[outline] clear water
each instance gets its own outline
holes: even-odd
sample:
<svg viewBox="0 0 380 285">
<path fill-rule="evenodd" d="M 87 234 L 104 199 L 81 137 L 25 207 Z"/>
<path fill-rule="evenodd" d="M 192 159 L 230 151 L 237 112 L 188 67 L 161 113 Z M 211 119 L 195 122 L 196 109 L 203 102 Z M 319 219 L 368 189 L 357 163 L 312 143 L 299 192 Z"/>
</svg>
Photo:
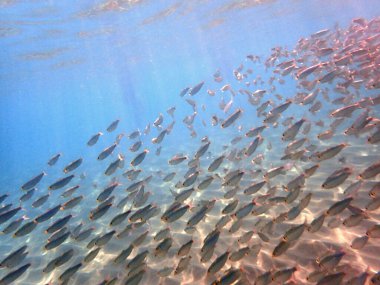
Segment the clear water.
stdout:
<svg viewBox="0 0 380 285">
<path fill-rule="evenodd" d="M 192 157 L 201 144 L 200 139 L 207 135 L 211 142 L 210 150 L 201 160 L 200 182 L 207 174 L 207 167 L 213 159 L 235 148 L 243 148 L 252 140 L 245 138 L 235 146 L 229 142 L 253 127 L 261 125 L 263 117 L 256 117 L 256 107 L 248 103 L 247 96 L 237 93 L 245 85 L 235 80 L 232 71 L 243 63 L 245 69 L 252 68 L 255 76 L 260 75 L 266 83 L 249 89 L 269 89 L 268 80 L 273 74 L 266 69 L 264 63 L 276 46 L 292 50 L 300 39 L 325 28 L 333 29 L 337 25 L 345 30 L 354 18 L 361 17 L 369 20 L 380 15 L 380 2 L 375 0 L 359 1 L 345 0 L 225 1 L 196 0 L 192 1 L 76 1 L 72 3 L 61 1 L 0 1 L 0 91 L 0 194 L 10 194 L 3 204 L 18 205 L 21 185 L 42 171 L 47 172 L 31 200 L 22 204 L 23 209 L 12 220 L 25 215 L 31 220 L 53 206 L 66 201 L 60 197 L 62 190 L 55 191 L 43 207 L 36 209 L 30 205 L 38 197 L 48 192 L 47 187 L 65 174 L 61 170 L 70 162 L 81 157 L 84 161 L 71 185 L 81 184 L 79 192 L 86 197 L 72 212 L 74 216 L 69 225 L 72 230 L 80 222 L 96 228 L 94 236 L 111 230 L 107 223 L 121 210 L 114 207 L 100 220 L 91 223 L 88 218 L 89 211 L 96 206 L 96 196 L 114 179 L 123 184 L 114 193 L 118 202 L 126 195 L 124 189 L 132 183 L 121 175 L 137 153 L 128 150 L 134 141 L 124 137 L 111 157 L 101 162 L 96 160 L 101 150 L 112 144 L 119 133 L 128 134 L 137 129 L 142 130 L 151 122 L 151 133 L 141 137 L 143 148 L 150 151 L 145 160 L 138 168 L 143 170 L 141 178 L 153 175 L 153 179 L 145 188 L 153 193 L 149 200 L 165 209 L 173 199 L 171 191 L 188 169 L 187 162 L 172 167 L 166 162 L 175 154 L 182 153 Z M 327 114 L 337 106 L 323 101 L 322 111 L 313 116 L 298 105 L 292 106 L 282 119 L 292 115 L 296 120 L 303 117 L 313 121 L 325 120 L 325 127 L 314 126 L 308 136 L 313 144 L 319 144 L 319 150 L 344 142 L 351 143 L 341 156 L 347 160 L 343 165 L 337 159 L 326 161 L 314 177 L 308 180 L 303 194 L 314 192 L 310 207 L 296 220 L 278 226 L 269 244 L 265 244 L 258 258 L 250 256 L 237 263 L 228 263 L 216 276 L 206 276 L 205 272 L 213 260 L 230 247 L 235 247 L 237 238 L 256 224 L 257 218 L 245 219 L 242 228 L 236 233 L 223 235 L 211 260 L 204 264 L 198 260 L 203 238 L 212 230 L 226 202 L 221 196 L 226 191 L 216 179 L 206 191 L 196 193 L 188 203 L 195 206 L 200 200 L 217 198 L 216 205 L 205 221 L 201 222 L 193 235 L 197 241 L 191 253 L 193 257 L 188 270 L 180 275 L 158 280 L 156 272 L 162 266 L 175 266 L 180 259 L 175 257 L 176 249 L 191 236 L 182 230 L 191 213 L 171 225 L 174 243 L 167 259 L 147 258 L 148 269 L 141 284 L 209 284 L 231 265 L 242 269 L 252 283 L 259 274 L 269 270 L 300 265 L 295 275 L 296 284 L 308 284 L 305 278 L 314 269 L 312 261 L 328 249 L 346 251 L 342 269 L 347 275 L 345 280 L 366 270 L 372 275 L 380 269 L 376 243 L 371 241 L 360 252 L 349 249 L 352 239 L 363 234 L 370 225 L 379 223 L 379 211 L 371 212 L 371 219 L 354 228 L 347 228 L 341 225 L 333 229 L 325 223 L 323 232 L 304 235 L 297 247 L 278 259 L 271 259 L 271 251 L 290 224 L 310 223 L 320 212 L 342 198 L 341 194 L 363 169 L 378 159 L 378 146 L 363 143 L 367 136 L 345 137 L 342 129 L 329 141 L 316 140 L 316 134 L 328 129 Z M 58 284 L 57 278 L 67 268 L 82 260 L 88 252 L 87 241 L 79 243 L 69 239 L 58 248 L 47 252 L 42 250 L 48 236 L 43 232 L 53 221 L 69 213 L 61 211 L 52 220 L 39 226 L 26 237 L 14 238 L 10 235 L 0 236 L 0 260 L 24 244 L 28 245 L 29 254 L 22 264 L 31 262 L 32 266 L 13 284 Z M 84 267 L 70 280 L 70 284 L 97 284 L 107 277 L 125 278 L 125 265 L 115 267 L 111 260 L 138 235 L 148 229 L 152 236 L 165 225 L 157 216 L 124 240 L 112 239 L 92 263 Z M 280 137 L 285 128 L 281 125 L 276 129 L 263 133 L 264 143 L 255 154 L 264 154 L 263 165 L 252 166 L 250 160 L 227 162 L 222 166 L 229 169 L 260 170 L 264 173 L 272 167 L 282 165 L 283 146 Z M 197 136 L 192 138 L 182 119 L 193 112 L 191 107 L 179 94 L 182 89 L 196 84 L 205 80 L 201 93 L 186 98 L 196 100 L 198 108 L 194 126 Z M 173 121 L 165 110 L 176 105 L 174 130 L 163 140 L 161 155 L 155 155 L 156 147 L 150 140 L 160 132 L 152 124 L 161 112 L 164 116 L 164 127 Z M 352 167 L 356 171 L 341 187 L 322 192 L 320 186 L 329 174 L 345 165 Z M 41 274 L 48 262 L 69 248 L 75 248 L 75 258 L 50 274 Z M 230 128 L 211 127 L 211 115 L 225 118 L 239 107 L 244 110 L 242 118 Z M 276 84 L 276 93 L 291 99 L 298 91 L 293 78 L 287 77 L 285 85 Z M 110 177 L 103 175 L 107 165 L 116 159 L 118 153 L 125 155 L 125 167 Z M 230 93 L 218 91 L 227 82 L 236 92 L 231 109 L 226 115 L 218 108 L 222 98 L 226 103 L 232 98 Z M 288 175 L 270 183 L 281 187 L 298 174 L 293 168 Z M 88 138 L 100 131 L 105 133 L 94 147 L 87 147 Z M 370 184 L 357 196 L 358 205 L 366 205 Z M 130 256 L 145 249 L 153 250 L 158 244 L 149 239 Z M 46 161 L 58 152 L 63 155 L 55 166 L 49 167 Z M 270 220 L 288 208 L 271 209 L 264 218 Z M 105 130 L 114 119 L 121 119 L 118 128 L 111 134 Z M 172 170 L 178 173 L 171 183 L 164 183 L 161 179 Z M 254 64 L 247 59 L 248 54 L 260 55 L 261 63 Z M 376 95 L 376 91 L 361 89 L 359 98 Z M 222 83 L 214 82 L 213 75 L 218 69 L 224 78 Z M 244 177 L 241 188 L 259 179 Z M 13 270 L 0 268 L 0 279 Z M 261 102 L 270 99 L 280 103 L 270 92 Z M 218 93 L 212 97 L 206 94 L 207 88 Z M 331 90 L 329 96 L 333 99 L 340 96 Z M 240 194 L 241 203 L 249 202 L 245 196 Z M 345 127 L 351 126 L 352 120 L 345 120 Z M 376 118 L 377 106 L 370 111 Z M 250 245 L 260 241 L 256 235 Z M 270 141 L 273 149 L 265 147 Z M 123 223 L 118 232 L 128 223 Z"/>
</svg>

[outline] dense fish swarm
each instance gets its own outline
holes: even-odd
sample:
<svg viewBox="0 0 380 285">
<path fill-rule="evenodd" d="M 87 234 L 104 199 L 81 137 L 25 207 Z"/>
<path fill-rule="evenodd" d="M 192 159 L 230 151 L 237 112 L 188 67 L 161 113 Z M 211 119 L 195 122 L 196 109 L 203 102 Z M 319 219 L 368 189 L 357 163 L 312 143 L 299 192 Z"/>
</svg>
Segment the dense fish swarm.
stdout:
<svg viewBox="0 0 380 285">
<path fill-rule="evenodd" d="M 102 165 L 104 170 L 95 178 L 83 173 L 87 157 L 73 157 L 68 164 L 58 166 L 64 154 L 52 155 L 43 171 L 36 169 L 36 175 L 20 186 L 22 192 L 15 202 L 9 193 L 0 196 L 1 247 L 6 250 L 0 261 L 0 284 L 293 284 L 380 284 L 380 180 L 380 157 L 378 153 L 380 140 L 379 95 L 380 84 L 380 19 L 366 20 L 358 17 L 347 29 L 338 28 L 322 30 L 300 40 L 292 51 L 277 46 L 266 60 L 254 55 L 248 55 L 245 64 L 233 70 L 234 81 L 226 84 L 220 70 L 213 75 L 214 82 L 205 80 L 184 89 L 178 93 L 194 111 L 175 125 L 175 105 L 142 130 L 122 132 L 104 149 L 97 149 L 97 156 L 88 163 Z M 100 140 L 111 138 L 122 122 L 115 120 L 102 132 L 90 135 L 86 147 L 96 149 Z M 176 129 L 188 128 L 193 140 L 177 137 L 182 144 L 165 146 L 165 140 L 176 136 Z M 205 104 L 198 108 L 206 96 L 208 104 L 219 100 L 219 112 L 208 115 Z M 253 74 L 264 65 L 269 81 Z M 199 143 L 197 133 L 207 134 Z M 133 141 L 129 148 L 121 145 L 127 141 Z M 230 96 L 230 101 L 224 102 L 224 96 Z"/>
</svg>

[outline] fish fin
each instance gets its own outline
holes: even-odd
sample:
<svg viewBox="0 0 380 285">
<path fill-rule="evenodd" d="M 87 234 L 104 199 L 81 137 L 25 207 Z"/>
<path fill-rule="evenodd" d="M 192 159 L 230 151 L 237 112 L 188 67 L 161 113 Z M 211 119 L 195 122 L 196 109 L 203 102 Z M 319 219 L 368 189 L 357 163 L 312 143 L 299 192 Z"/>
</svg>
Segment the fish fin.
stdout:
<svg viewBox="0 0 380 285">
<path fill-rule="evenodd" d="M 175 197 L 179 194 L 174 191 L 174 189 L 173 191 L 170 187 L 169 190 L 174 197 Z"/>
</svg>

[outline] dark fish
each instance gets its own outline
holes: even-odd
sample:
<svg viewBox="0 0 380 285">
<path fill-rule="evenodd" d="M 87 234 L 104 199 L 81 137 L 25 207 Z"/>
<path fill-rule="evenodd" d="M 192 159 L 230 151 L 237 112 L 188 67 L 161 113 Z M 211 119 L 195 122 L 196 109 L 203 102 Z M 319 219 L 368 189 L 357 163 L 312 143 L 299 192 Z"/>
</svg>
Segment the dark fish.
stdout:
<svg viewBox="0 0 380 285">
<path fill-rule="evenodd" d="M 49 159 L 48 164 L 50 166 L 51 166 L 55 165 L 59 158 L 60 158 L 61 154 L 59 153 L 55 155 Z"/>
<path fill-rule="evenodd" d="M 51 226 L 47 228 L 45 232 L 48 233 L 53 233 L 57 231 L 63 227 L 69 222 L 72 217 L 72 215 L 70 214 L 66 216 L 60 219 L 59 219 L 51 225 Z"/>
<path fill-rule="evenodd" d="M 115 130 L 116 129 L 118 125 L 120 120 L 119 119 L 114 121 L 107 127 L 106 131 L 107 129 L 107 132 L 111 132 Z"/>
<path fill-rule="evenodd" d="M 48 194 L 44 195 L 40 197 L 32 203 L 32 207 L 37 208 L 41 206 L 47 201 L 50 196 L 49 192 Z"/>
<path fill-rule="evenodd" d="M 94 230 L 94 228 L 90 228 L 85 230 L 84 230 L 80 232 L 76 235 L 74 236 L 74 240 L 78 241 L 79 242 L 80 242 L 87 239 L 91 234 Z"/>
<path fill-rule="evenodd" d="M 333 172 L 329 177 L 328 176 L 322 185 L 322 188 L 326 189 L 330 189 L 336 187 L 340 185 L 351 175 L 352 171 L 350 168 L 346 167 Z"/>
<path fill-rule="evenodd" d="M 61 196 L 66 198 L 67 197 L 71 196 L 80 186 L 81 185 L 75 185 L 77 186 L 73 186 L 65 190 L 61 195 Z"/>
<path fill-rule="evenodd" d="M 56 268 L 66 263 L 73 257 L 75 252 L 74 251 L 73 249 L 69 249 L 59 256 L 55 258 L 47 264 L 47 266 L 43 269 L 43 273 L 49 273 Z"/>
<path fill-rule="evenodd" d="M 61 210 L 65 210 L 73 208 L 76 206 L 83 200 L 84 196 L 82 195 L 75 197 L 71 199 L 63 204 L 62 205 Z"/>
<path fill-rule="evenodd" d="M 0 215 L 0 224 L 2 224 L 6 222 L 19 212 L 22 208 L 20 207 L 18 207 L 8 211 L 1 214 Z"/>
<path fill-rule="evenodd" d="M 109 209 L 112 205 L 112 203 L 108 203 L 103 205 L 102 204 L 100 205 L 96 208 L 90 211 L 89 219 L 92 220 L 96 220 L 103 216 Z"/>
<path fill-rule="evenodd" d="M 140 153 L 132 160 L 130 164 L 132 165 L 130 166 L 136 166 L 140 164 L 145 158 L 146 154 L 150 152 L 146 149 L 144 151 Z"/>
<path fill-rule="evenodd" d="M 187 87 L 183 89 L 180 93 L 180 97 L 182 97 L 187 94 L 188 90 L 189 92 L 190 87 Z"/>
<path fill-rule="evenodd" d="M 163 140 L 165 136 L 168 132 L 166 128 L 165 130 L 161 131 L 158 136 L 154 138 L 151 140 L 153 144 L 160 144 Z"/>
<path fill-rule="evenodd" d="M 3 201 L 4 203 L 4 200 L 8 197 L 10 196 L 8 194 L 4 194 L 0 196 L 0 205 Z"/>
<path fill-rule="evenodd" d="M 110 225 L 111 226 L 116 226 L 123 222 L 128 216 L 131 212 L 131 210 L 128 210 L 124 212 L 117 215 L 111 220 Z"/>
<path fill-rule="evenodd" d="M 72 276 L 79 270 L 82 265 L 82 263 L 79 263 L 75 265 L 71 267 L 70 267 L 63 272 L 59 277 L 59 280 L 63 282 L 67 280 L 71 279 Z"/>
<path fill-rule="evenodd" d="M 67 239 L 70 235 L 71 234 L 70 231 L 68 231 L 61 236 L 56 238 L 56 239 L 49 241 L 44 245 L 45 250 L 49 250 L 53 249 L 57 247 L 66 241 Z"/>
<path fill-rule="evenodd" d="M 60 179 L 55 182 L 48 187 L 49 190 L 57 190 L 66 186 L 75 176 L 74 174 L 73 174 L 66 177 Z"/>
<path fill-rule="evenodd" d="M 194 96 L 196 94 L 200 91 L 204 84 L 203 80 L 202 82 L 199 83 L 193 87 L 191 89 L 189 93 L 190 96 Z"/>
<path fill-rule="evenodd" d="M 5 257 L 0 263 L 0 268 L 6 267 L 8 268 L 12 268 L 18 265 L 19 265 L 26 256 L 29 253 L 25 252 L 28 246 L 24 245 L 15 251 L 12 252 Z"/>
<path fill-rule="evenodd" d="M 46 175 L 46 174 L 47 173 L 43 172 L 31 179 L 20 187 L 22 188 L 20 189 L 24 190 L 28 190 L 34 187 L 41 181 L 42 177 Z"/>
<path fill-rule="evenodd" d="M 236 121 L 241 115 L 243 111 L 240 109 L 238 109 L 233 113 L 226 119 L 221 123 L 221 127 L 223 128 L 227 128 L 228 127 Z"/>
<path fill-rule="evenodd" d="M 88 146 L 92 146 L 96 144 L 98 141 L 101 135 L 103 135 L 103 133 L 99 132 L 98 133 L 92 136 L 87 143 Z"/>
<path fill-rule="evenodd" d="M 25 194 L 21 196 L 19 200 L 21 201 L 19 202 L 24 202 L 28 200 L 32 197 L 36 190 L 36 188 L 31 188 L 33 189 L 28 190 Z"/>
<path fill-rule="evenodd" d="M 117 145 L 116 143 L 115 143 L 110 146 L 104 149 L 99 155 L 97 159 L 99 160 L 103 160 L 109 156 L 113 152 Z"/>
<path fill-rule="evenodd" d="M 36 223 L 41 223 L 46 221 L 53 217 L 56 213 L 57 214 L 61 207 L 61 204 L 60 204 L 56 206 L 50 209 L 49 209 L 44 213 L 40 215 L 35 218 Z"/>
<path fill-rule="evenodd" d="M 10 204 L 8 204 L 0 208 L 0 216 L 3 212 L 4 213 L 10 209 L 13 205 L 11 202 Z"/>
<path fill-rule="evenodd" d="M 204 155 L 207 151 L 211 143 L 209 140 L 208 142 L 201 146 L 196 152 L 194 156 L 195 159 L 198 159 Z"/>
<path fill-rule="evenodd" d="M 104 201 L 110 196 L 117 186 L 121 185 L 120 184 L 116 182 L 117 183 L 113 183 L 102 191 L 98 196 L 97 199 L 98 202 L 102 202 Z"/>
<path fill-rule="evenodd" d="M 12 221 L 8 226 L 3 229 L 1 233 L 5 234 L 9 234 L 13 232 L 19 228 L 19 227 L 25 219 L 23 216 L 22 218 Z"/>
<path fill-rule="evenodd" d="M 74 170 L 80 166 L 82 164 L 83 160 L 84 159 L 80 158 L 68 164 L 63 170 L 64 173 L 68 173 Z"/>
<path fill-rule="evenodd" d="M 0 285 L 3 285 L 14 284 L 13 282 L 17 280 L 18 278 L 24 274 L 31 265 L 29 262 L 28 264 L 24 265 L 13 271 L 9 273 L 4 277 L 0 280 Z"/>
<path fill-rule="evenodd" d="M 21 227 L 14 233 L 13 237 L 21 237 L 26 235 L 32 232 L 37 226 L 37 222 L 35 222 L 34 220 L 25 224 Z"/>
</svg>

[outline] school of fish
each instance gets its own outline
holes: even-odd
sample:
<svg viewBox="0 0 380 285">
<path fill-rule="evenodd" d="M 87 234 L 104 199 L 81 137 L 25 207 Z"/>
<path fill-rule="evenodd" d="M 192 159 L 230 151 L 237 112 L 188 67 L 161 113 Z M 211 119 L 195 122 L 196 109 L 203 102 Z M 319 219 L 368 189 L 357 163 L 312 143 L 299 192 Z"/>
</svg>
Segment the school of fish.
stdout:
<svg viewBox="0 0 380 285">
<path fill-rule="evenodd" d="M 233 80 L 226 84 L 224 75 L 218 70 L 211 78 L 184 88 L 179 94 L 193 112 L 177 120 L 176 105 L 161 114 L 143 130 L 120 130 L 119 120 L 115 120 L 104 130 L 90 135 L 86 147 L 96 149 L 97 155 L 90 163 L 105 166 L 96 179 L 82 169 L 87 157 L 72 157 L 69 163 L 61 164 L 65 154 L 57 153 L 49 159 L 45 169 L 36 169 L 35 177 L 26 177 L 19 190 L 0 195 L 0 242 L 8 248 L 6 255 L 0 256 L 0 284 L 239 284 L 315 284 L 319 285 L 356 284 L 380 284 L 380 147 L 380 17 L 370 20 L 355 18 L 347 28 L 336 27 L 319 31 L 306 38 L 301 38 L 292 51 L 282 47 L 273 48 L 268 58 L 248 54 L 245 62 L 232 71 Z M 105 149 L 97 149 L 98 142 L 107 137 L 114 141 Z M 209 105 L 216 101 L 219 113 L 207 114 L 206 99 Z M 176 137 L 176 128 L 189 130 L 188 138 Z M 264 67 L 269 76 L 267 81 L 254 70 Z M 178 144 L 164 144 L 169 137 L 178 139 Z M 14 193 L 19 193 L 16 201 L 10 201 Z M 39 186 L 48 179 L 48 188 Z M 208 134 L 200 139 L 198 133 Z M 154 164 L 159 156 L 161 162 Z"/>
</svg>

